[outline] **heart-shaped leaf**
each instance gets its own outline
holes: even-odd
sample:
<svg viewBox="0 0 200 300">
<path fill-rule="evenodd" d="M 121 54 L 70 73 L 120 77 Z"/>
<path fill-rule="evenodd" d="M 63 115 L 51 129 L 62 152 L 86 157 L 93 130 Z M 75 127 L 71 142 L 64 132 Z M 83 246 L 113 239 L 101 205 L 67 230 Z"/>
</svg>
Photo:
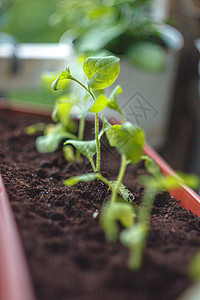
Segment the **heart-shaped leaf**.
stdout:
<svg viewBox="0 0 200 300">
<path fill-rule="evenodd" d="M 88 86 L 93 89 L 99 90 L 100 89 L 104 89 L 111 85 L 116 79 L 118 77 L 120 69 L 119 64 L 119 58 L 113 56 L 110 56 L 106 57 L 91 57 L 87 58 L 83 65 L 83 69 L 88 79 Z"/>
</svg>

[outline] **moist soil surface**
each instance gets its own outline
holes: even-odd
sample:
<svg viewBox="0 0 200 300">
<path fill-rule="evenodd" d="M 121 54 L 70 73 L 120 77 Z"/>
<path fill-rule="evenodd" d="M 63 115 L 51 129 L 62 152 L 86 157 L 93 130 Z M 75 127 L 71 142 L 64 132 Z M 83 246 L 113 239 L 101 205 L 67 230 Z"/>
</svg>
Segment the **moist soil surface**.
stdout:
<svg viewBox="0 0 200 300">
<path fill-rule="evenodd" d="M 175 299 L 192 283 L 187 273 L 189 262 L 200 246 L 200 219 L 188 211 L 180 207 L 177 201 L 166 192 L 157 195 L 152 212 L 151 223 L 143 265 L 139 271 L 133 272 L 127 268 L 128 250 L 118 242 L 114 244 L 107 242 L 100 227 L 98 218 L 94 219 L 93 214 L 96 210 L 100 210 L 103 203 L 109 200 L 110 192 L 105 184 L 98 181 L 86 183 L 80 183 L 73 187 L 67 187 L 62 184 L 63 180 L 72 176 L 92 171 L 89 162 L 85 159 L 82 164 L 65 162 L 61 150 L 51 154 L 38 154 L 35 148 L 35 136 L 25 135 L 24 127 L 37 122 L 50 122 L 50 118 L 12 112 L 8 110 L 0 110 L 0 169 L 23 242 L 35 289 L 37 300 L 90 299 L 132 299 L 136 300 Z M 135 201 L 139 204 L 143 195 L 143 188 L 137 182 L 138 176 L 146 173 L 143 163 L 141 162 L 137 165 L 129 168 L 123 183 L 131 190 L 135 197 Z M 103 174 L 111 179 L 115 179 L 118 172 L 120 159 L 115 152 L 109 150 L 105 141 L 103 141 L 104 159 L 102 163 Z M 91 138 L 93 131 L 92 127 L 88 124 L 87 129 Z"/>
</svg>

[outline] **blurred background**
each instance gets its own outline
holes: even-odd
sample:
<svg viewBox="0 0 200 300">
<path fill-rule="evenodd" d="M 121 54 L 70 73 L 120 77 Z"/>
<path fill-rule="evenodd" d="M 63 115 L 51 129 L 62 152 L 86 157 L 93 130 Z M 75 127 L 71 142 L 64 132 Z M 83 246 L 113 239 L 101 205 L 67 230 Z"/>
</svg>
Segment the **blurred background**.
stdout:
<svg viewBox="0 0 200 300">
<path fill-rule="evenodd" d="M 53 105 L 58 95 L 51 91 L 51 82 L 68 64 L 80 72 L 81 64 L 87 56 L 117 55 L 120 59 L 121 70 L 120 75 L 116 83 L 122 86 L 123 92 L 119 97 L 120 105 L 129 121 L 136 123 L 145 129 L 148 142 L 155 147 L 171 166 L 178 170 L 200 174 L 200 104 L 199 100 L 200 80 L 200 60 L 200 0 L 87 0 L 83 1 L 73 0 L 44 1 L 38 0 L 0 0 L 0 97 L 6 99 L 7 106 L 13 101 L 20 105 L 31 103 L 48 107 Z M 105 112 L 112 118 L 119 118 L 111 111 Z"/>
</svg>

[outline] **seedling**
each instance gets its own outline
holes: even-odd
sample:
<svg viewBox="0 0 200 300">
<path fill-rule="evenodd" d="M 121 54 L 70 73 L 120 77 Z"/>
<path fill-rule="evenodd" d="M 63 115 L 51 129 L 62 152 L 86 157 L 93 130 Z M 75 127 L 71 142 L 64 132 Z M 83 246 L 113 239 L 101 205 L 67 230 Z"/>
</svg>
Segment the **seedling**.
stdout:
<svg viewBox="0 0 200 300">
<path fill-rule="evenodd" d="M 129 267 L 134 270 L 139 268 L 142 263 L 142 259 L 147 237 L 149 230 L 149 226 L 150 218 L 154 200 L 158 192 L 162 192 L 164 191 L 178 188 L 182 184 L 187 184 L 193 188 L 197 187 L 199 183 L 199 179 L 194 175 L 186 175 L 182 173 L 181 174 L 182 177 L 176 177 L 171 175 L 163 176 L 159 168 L 152 159 L 147 156 L 140 157 L 145 160 L 145 166 L 150 175 L 151 176 L 141 176 L 139 181 L 145 188 L 145 194 L 143 198 L 142 203 L 137 212 L 136 222 L 131 227 L 126 230 L 123 230 L 120 235 L 120 242 L 130 249 Z"/>
<path fill-rule="evenodd" d="M 110 96 L 108 99 L 101 91 L 106 88 L 110 86 L 116 79 L 119 73 L 120 68 L 119 65 L 119 58 L 112 56 L 102 58 L 100 57 L 91 57 L 87 58 L 83 64 L 83 70 L 88 80 L 86 85 L 80 81 L 72 75 L 69 66 L 63 71 L 53 83 L 52 86 L 54 90 L 58 90 L 58 85 L 60 81 L 65 79 L 74 81 L 82 87 L 90 96 L 93 102 L 89 107 L 85 107 L 79 115 L 82 120 L 89 111 L 95 114 L 95 139 L 90 141 L 85 142 L 78 140 L 68 140 L 64 145 L 70 144 L 77 148 L 77 150 L 88 158 L 94 171 L 99 172 L 100 170 L 100 148 L 99 125 L 99 120 L 98 115 L 101 111 L 107 107 L 112 107 L 110 108 L 117 110 L 121 114 L 124 121 L 125 119 L 122 112 L 117 104 L 117 94 L 121 93 L 121 88 L 117 87 Z M 94 163 L 93 157 L 96 153 L 96 167 Z M 97 91 L 100 91 L 97 96 L 95 96 Z M 94 146 L 96 146 L 96 152 L 94 147 Z"/>
<path fill-rule="evenodd" d="M 67 153 L 67 157 L 73 159 L 73 155 L 69 147 L 73 146 L 77 149 L 78 153 L 77 157 L 80 158 L 80 153 L 88 158 L 94 172 L 73 177 L 63 181 L 66 186 L 72 186 L 81 181 L 86 182 L 96 180 L 100 180 L 107 185 L 112 192 L 110 201 L 103 207 L 100 216 L 100 222 L 107 238 L 111 242 L 115 242 L 118 238 L 130 251 L 129 267 L 132 269 L 137 269 L 141 266 L 143 254 L 149 229 L 149 222 L 155 197 L 158 192 L 178 187 L 182 183 L 186 182 L 193 186 L 197 185 L 198 181 L 196 177 L 186 176 L 180 177 L 168 176 L 164 177 L 159 168 L 151 158 L 142 155 L 145 138 L 143 130 L 138 126 L 127 122 L 117 102 L 118 95 L 122 92 L 120 85 L 116 87 L 108 98 L 104 94 L 102 90 L 111 85 L 115 80 L 119 73 L 119 59 L 112 56 L 102 58 L 100 57 L 91 57 L 87 58 L 83 65 L 83 69 L 88 80 L 86 85 L 73 76 L 68 66 L 52 84 L 54 90 L 58 89 L 61 80 L 70 80 L 79 84 L 86 92 L 86 96 L 84 102 L 81 106 L 79 131 L 77 137 L 67 130 L 71 125 L 70 111 L 79 101 L 76 97 L 71 95 L 57 100 L 52 116 L 53 121 L 58 122 L 49 132 L 45 139 L 42 137 L 38 138 L 41 149 L 47 149 L 47 144 L 51 151 L 56 149 L 63 138 L 68 138 L 64 145 L 64 149 Z M 100 173 L 100 143 L 101 139 L 104 134 L 106 135 L 109 145 L 117 150 L 121 157 L 121 164 L 118 176 L 116 181 L 110 181 Z M 123 179 L 128 165 L 138 163 L 142 158 L 149 175 L 140 177 L 140 182 L 145 188 L 145 194 L 140 207 L 138 209 L 134 204 L 134 196 L 123 184 Z M 102 128 L 99 133 L 99 118 L 98 114 L 107 107 L 112 108 L 120 113 L 122 118 L 122 124 L 114 125 L 110 124 L 103 114 L 101 115 L 102 123 Z M 83 136 L 85 124 L 85 117 L 89 111 L 95 114 L 95 139 L 83 142 Z M 92 103 L 88 105 L 88 95 L 92 98 Z M 120 232 L 119 223 L 125 228 Z M 96 154 L 96 165 L 93 158 Z"/>
</svg>

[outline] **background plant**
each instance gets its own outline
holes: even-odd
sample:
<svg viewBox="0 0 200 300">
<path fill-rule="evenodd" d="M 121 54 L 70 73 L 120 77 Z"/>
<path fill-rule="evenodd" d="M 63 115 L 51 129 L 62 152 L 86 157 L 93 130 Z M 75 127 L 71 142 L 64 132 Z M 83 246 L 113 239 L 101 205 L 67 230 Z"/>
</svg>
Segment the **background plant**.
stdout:
<svg viewBox="0 0 200 300">
<path fill-rule="evenodd" d="M 71 1 L 62 1 L 57 11 L 53 14 L 52 18 L 65 22 L 70 29 L 67 36 L 73 38 L 75 48 L 80 53 L 86 53 L 86 55 L 92 55 L 103 49 L 107 49 L 116 55 L 126 55 L 132 63 L 140 67 L 150 70 L 162 70 L 165 66 L 165 58 L 163 46 L 165 44 L 157 27 L 150 15 L 151 0 L 137 0 L 133 1 L 115 0 L 110 1 L 100 0 L 88 0 L 83 3 L 79 1 L 69 0 Z M 140 54 L 138 58 L 138 51 Z"/>
</svg>

